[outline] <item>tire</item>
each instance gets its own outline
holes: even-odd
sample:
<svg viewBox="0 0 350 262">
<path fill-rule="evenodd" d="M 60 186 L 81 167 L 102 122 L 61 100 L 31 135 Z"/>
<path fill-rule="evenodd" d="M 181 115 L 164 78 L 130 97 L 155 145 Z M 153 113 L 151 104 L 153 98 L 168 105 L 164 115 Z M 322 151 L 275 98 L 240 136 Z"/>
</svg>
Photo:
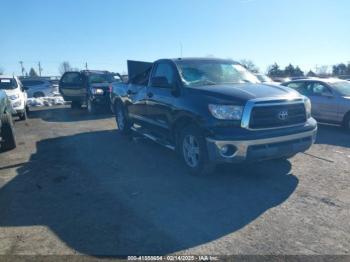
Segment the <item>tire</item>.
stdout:
<svg viewBox="0 0 350 262">
<path fill-rule="evenodd" d="M 1 151 L 7 151 L 15 148 L 16 146 L 16 141 L 12 117 L 9 113 L 4 113 L 1 117 L 1 139 L 2 137 L 1 146 Z"/>
<path fill-rule="evenodd" d="M 131 132 L 131 127 L 132 125 L 128 119 L 126 113 L 124 106 L 120 103 L 116 103 L 115 106 L 114 110 L 115 112 L 115 117 L 117 125 L 119 132 L 123 135 L 129 135 Z"/>
<path fill-rule="evenodd" d="M 71 108 L 73 109 L 77 109 L 81 108 L 81 103 L 78 101 L 72 101 L 71 104 Z"/>
<path fill-rule="evenodd" d="M 213 172 L 215 168 L 215 164 L 211 163 L 209 159 L 205 138 L 199 128 L 193 125 L 186 127 L 181 131 L 179 138 L 179 151 L 181 155 L 183 161 L 189 170 L 191 174 L 196 175 L 207 175 Z"/>
<path fill-rule="evenodd" d="M 19 115 L 20 120 L 26 120 L 27 118 L 27 110 L 26 109 L 21 113 Z"/>
<path fill-rule="evenodd" d="M 343 126 L 346 130 L 350 130 L 350 111 L 344 118 L 343 122 Z"/>
<path fill-rule="evenodd" d="M 34 98 L 45 97 L 45 94 L 42 92 L 35 92 L 33 95 Z"/>
<path fill-rule="evenodd" d="M 87 99 L 87 109 L 90 114 L 95 114 L 97 111 L 96 105 L 88 98 Z"/>
</svg>

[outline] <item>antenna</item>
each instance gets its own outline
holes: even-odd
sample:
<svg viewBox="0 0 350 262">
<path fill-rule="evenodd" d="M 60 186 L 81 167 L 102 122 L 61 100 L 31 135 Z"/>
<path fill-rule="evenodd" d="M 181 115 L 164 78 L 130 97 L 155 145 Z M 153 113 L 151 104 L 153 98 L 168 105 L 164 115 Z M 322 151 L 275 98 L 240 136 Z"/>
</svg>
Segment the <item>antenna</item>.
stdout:
<svg viewBox="0 0 350 262">
<path fill-rule="evenodd" d="M 38 63 L 38 67 L 39 75 L 41 78 L 41 73 L 43 70 L 43 68 L 41 66 L 40 60 Z"/>
</svg>

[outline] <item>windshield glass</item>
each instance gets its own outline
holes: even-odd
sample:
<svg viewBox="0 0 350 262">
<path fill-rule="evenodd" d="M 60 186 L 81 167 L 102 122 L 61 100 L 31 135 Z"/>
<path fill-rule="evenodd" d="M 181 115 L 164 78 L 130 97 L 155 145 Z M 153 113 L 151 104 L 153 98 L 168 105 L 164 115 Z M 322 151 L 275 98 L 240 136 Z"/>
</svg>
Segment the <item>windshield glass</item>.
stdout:
<svg viewBox="0 0 350 262">
<path fill-rule="evenodd" d="M 182 80 L 185 86 L 212 85 L 224 84 L 247 83 L 259 83 L 259 81 L 252 73 L 247 70 L 241 65 L 229 62 L 215 61 L 205 61 L 202 60 L 198 61 L 177 61 L 178 66 Z"/>
<path fill-rule="evenodd" d="M 15 79 L 11 78 L 1 78 L 0 81 L 0 89 L 7 90 L 15 89 L 17 87 L 17 83 L 16 83 Z"/>
<path fill-rule="evenodd" d="M 265 75 L 256 75 L 257 78 L 262 82 L 273 82 L 272 79 Z"/>
<path fill-rule="evenodd" d="M 331 83 L 331 86 L 343 96 L 350 96 L 350 82 L 346 81 L 341 81 L 337 82 Z"/>
<path fill-rule="evenodd" d="M 110 74 L 91 74 L 88 76 L 88 80 L 90 84 L 97 83 L 111 83 L 115 81 L 113 76 Z"/>
</svg>

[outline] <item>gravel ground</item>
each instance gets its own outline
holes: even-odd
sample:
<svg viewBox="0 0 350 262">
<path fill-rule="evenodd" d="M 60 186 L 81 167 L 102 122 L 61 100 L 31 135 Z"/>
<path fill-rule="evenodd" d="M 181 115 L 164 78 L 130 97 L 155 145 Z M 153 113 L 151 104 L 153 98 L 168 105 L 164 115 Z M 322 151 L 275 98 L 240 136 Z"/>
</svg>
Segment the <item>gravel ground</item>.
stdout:
<svg viewBox="0 0 350 262">
<path fill-rule="evenodd" d="M 179 159 L 171 151 L 144 139 L 128 139 L 121 137 L 115 129 L 115 121 L 111 115 L 90 116 L 83 110 L 72 110 L 66 106 L 33 109 L 27 122 L 16 122 L 18 145 L 17 149 L 0 154 L 0 254 L 85 254 L 90 255 L 187 254 L 350 254 L 350 134 L 337 127 L 320 126 L 317 143 L 305 154 L 299 154 L 289 161 L 271 161 L 255 164 L 235 166 L 222 166 L 212 175 L 205 177 L 196 177 L 189 175 Z"/>
</svg>

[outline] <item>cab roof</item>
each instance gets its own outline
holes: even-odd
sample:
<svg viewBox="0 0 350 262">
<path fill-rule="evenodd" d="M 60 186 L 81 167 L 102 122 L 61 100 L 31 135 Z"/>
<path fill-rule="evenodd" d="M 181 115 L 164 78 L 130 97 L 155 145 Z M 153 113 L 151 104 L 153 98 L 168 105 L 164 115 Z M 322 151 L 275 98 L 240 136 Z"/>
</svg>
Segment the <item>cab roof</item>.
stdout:
<svg viewBox="0 0 350 262">
<path fill-rule="evenodd" d="M 214 58 L 210 57 L 186 57 L 184 58 L 175 58 L 169 59 L 176 63 L 176 62 L 185 61 L 189 61 L 187 62 L 194 61 L 210 61 L 215 62 L 232 63 L 239 64 L 238 62 L 231 59 Z M 162 58 L 161 60 L 163 60 Z"/>
</svg>

